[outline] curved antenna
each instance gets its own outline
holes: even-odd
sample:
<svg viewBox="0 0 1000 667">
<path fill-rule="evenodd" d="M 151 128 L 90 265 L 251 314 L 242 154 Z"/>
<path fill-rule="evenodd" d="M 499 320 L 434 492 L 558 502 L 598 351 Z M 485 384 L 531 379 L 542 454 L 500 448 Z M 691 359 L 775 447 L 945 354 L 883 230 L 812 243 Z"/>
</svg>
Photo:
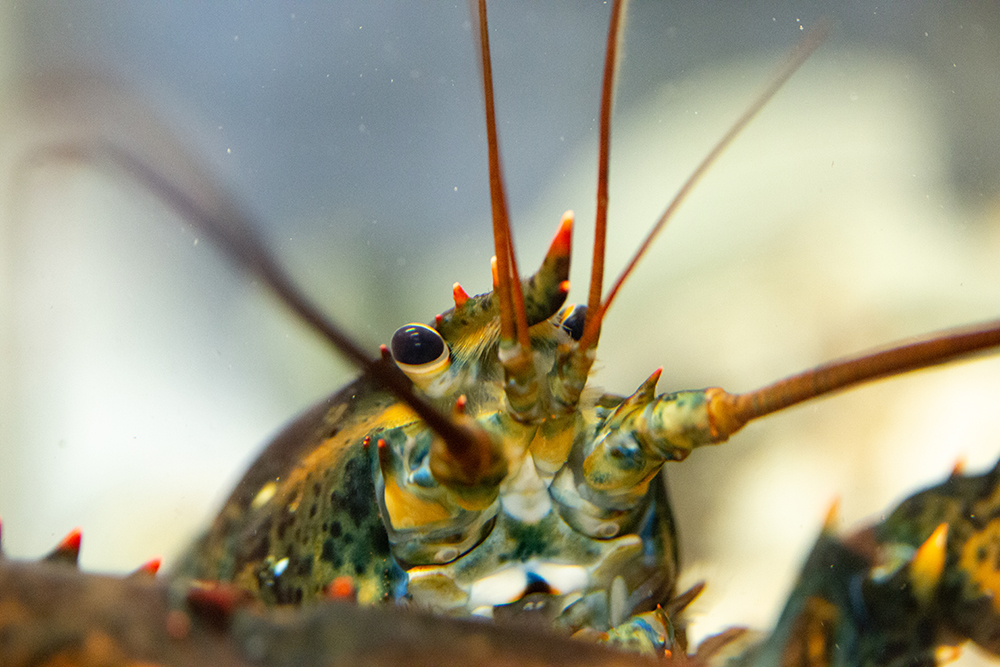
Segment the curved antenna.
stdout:
<svg viewBox="0 0 1000 667">
<path fill-rule="evenodd" d="M 695 186 L 726 149 L 785 83 L 804 63 L 825 39 L 830 30 L 829 23 L 822 22 L 809 30 L 796 46 L 778 73 L 701 162 L 684 183 L 662 214 L 616 281 L 601 305 L 588 320 L 579 344 L 581 348 L 596 344 L 603 318 L 618 292 L 653 242 Z"/>
<path fill-rule="evenodd" d="M 152 192 L 185 219 L 213 240 L 219 250 L 239 268 L 268 287 L 289 310 L 330 343 L 366 375 L 406 404 L 442 438 L 461 447 L 481 447 L 482 441 L 489 442 L 485 432 L 456 424 L 414 392 L 412 384 L 390 360 L 370 358 L 360 345 L 320 311 L 294 283 L 256 234 L 252 218 L 218 188 L 212 188 L 214 202 L 202 203 L 136 153 L 102 138 L 95 140 L 69 140 L 59 145 L 40 148 L 23 158 L 24 170 L 47 159 L 77 159 L 97 165 L 108 163 Z M 192 164 L 187 164 L 188 170 L 201 171 Z M 204 182 L 212 182 L 207 176 L 201 174 Z"/>
<path fill-rule="evenodd" d="M 1000 346 L 1000 319 L 971 327 L 945 330 L 914 342 L 829 363 L 779 381 L 763 388 L 743 394 L 730 394 L 720 389 L 707 390 L 710 399 L 709 410 L 714 436 L 725 439 L 753 420 L 794 405 L 862 383 L 910 371 L 931 367 Z"/>
</svg>

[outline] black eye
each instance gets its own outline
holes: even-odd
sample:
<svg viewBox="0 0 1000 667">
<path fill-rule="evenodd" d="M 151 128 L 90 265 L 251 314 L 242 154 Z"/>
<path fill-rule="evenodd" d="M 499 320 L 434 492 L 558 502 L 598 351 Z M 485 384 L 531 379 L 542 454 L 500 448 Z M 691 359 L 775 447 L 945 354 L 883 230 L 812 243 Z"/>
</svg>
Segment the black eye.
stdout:
<svg viewBox="0 0 1000 667">
<path fill-rule="evenodd" d="M 397 329 L 392 338 L 390 345 L 393 356 L 397 363 L 409 366 L 422 366 L 439 360 L 448 356 L 447 348 L 443 339 L 438 332 L 431 328 L 421 324 L 409 324 Z"/>
<path fill-rule="evenodd" d="M 571 311 L 562 320 L 561 325 L 564 331 L 569 334 L 574 341 L 579 341 L 583 334 L 587 311 L 587 305 L 575 305 Z"/>
</svg>

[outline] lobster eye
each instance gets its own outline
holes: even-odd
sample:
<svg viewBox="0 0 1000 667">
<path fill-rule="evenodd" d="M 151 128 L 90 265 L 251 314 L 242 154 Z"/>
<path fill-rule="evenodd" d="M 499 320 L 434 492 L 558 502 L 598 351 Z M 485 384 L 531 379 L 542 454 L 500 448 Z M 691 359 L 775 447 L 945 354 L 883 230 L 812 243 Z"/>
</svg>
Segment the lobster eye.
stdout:
<svg viewBox="0 0 1000 667">
<path fill-rule="evenodd" d="M 413 323 L 399 328 L 393 335 L 390 345 L 393 356 L 397 363 L 405 370 L 421 370 L 435 368 L 448 360 L 449 354 L 448 348 L 440 334 L 435 330 L 425 325 Z"/>
<path fill-rule="evenodd" d="M 562 320 L 560 324 L 564 331 L 571 336 L 574 341 L 579 341 L 583 334 L 587 311 L 587 305 L 579 304 L 574 306 Z"/>
</svg>

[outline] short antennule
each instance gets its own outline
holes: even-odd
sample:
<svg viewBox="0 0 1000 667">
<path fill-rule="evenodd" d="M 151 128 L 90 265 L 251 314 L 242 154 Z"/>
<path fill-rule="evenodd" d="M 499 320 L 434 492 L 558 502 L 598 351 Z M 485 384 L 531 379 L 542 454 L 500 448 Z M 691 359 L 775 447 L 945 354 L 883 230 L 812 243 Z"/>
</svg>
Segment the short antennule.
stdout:
<svg viewBox="0 0 1000 667">
<path fill-rule="evenodd" d="M 495 273 L 496 290 L 500 308 L 501 340 L 510 343 L 517 341 L 524 350 L 530 348 L 526 319 L 514 253 L 497 135 L 486 3 L 485 0 L 479 0 L 478 7 L 479 29 L 478 33 L 479 59 L 482 74 L 488 146 L 490 189 L 495 251 L 497 260 L 497 269 Z"/>
<path fill-rule="evenodd" d="M 605 299 L 601 298 L 603 275 L 608 195 L 608 166 L 610 150 L 610 123 L 613 97 L 615 64 L 617 60 L 619 33 L 622 27 L 623 4 L 616 1 L 613 8 L 606 52 L 602 98 L 597 213 L 593 267 L 588 302 L 588 313 L 582 336 L 572 349 L 562 350 L 557 361 L 557 374 L 553 390 L 554 402 L 558 412 L 575 409 L 596 355 L 596 349 L 604 316 L 623 284 L 660 232 L 695 185 L 737 136 L 825 38 L 829 28 L 824 24 L 811 30 L 799 44 L 779 73 L 709 153 L 688 179 L 661 216 L 615 283 Z"/>
<path fill-rule="evenodd" d="M 585 349 L 597 346 L 602 316 L 601 306 L 606 248 L 610 150 L 610 128 L 615 86 L 615 75 L 620 52 L 619 43 L 624 26 L 625 0 L 615 0 L 612 8 L 606 45 L 602 84 L 599 132 L 598 176 L 594 242 L 591 277 L 588 298 L 588 321 L 584 336 L 580 342 L 580 348 Z"/>
<path fill-rule="evenodd" d="M 625 23 L 625 0 L 616 0 L 611 9 L 611 20 L 608 24 L 608 40 L 604 52 L 604 75 L 601 85 L 600 137 L 597 161 L 597 213 L 594 225 L 594 257 L 590 275 L 590 289 L 587 299 L 587 311 L 590 315 L 590 339 L 584 334 L 586 346 L 596 346 L 601 324 L 601 299 L 604 288 L 604 260 L 608 229 L 608 186 L 611 157 L 611 115 L 615 94 L 615 74 L 618 70 L 619 42 Z"/>
<path fill-rule="evenodd" d="M 589 288 L 587 312 L 583 335 L 575 344 L 559 351 L 557 356 L 555 374 L 552 383 L 552 407 L 556 414 L 565 414 L 575 409 L 584 388 L 596 355 L 596 350 L 603 314 L 601 303 L 605 257 L 608 199 L 610 141 L 610 129 L 620 38 L 624 23 L 625 0 L 615 0 L 612 8 L 606 47 L 601 99 L 596 220 L 591 277 Z"/>
</svg>

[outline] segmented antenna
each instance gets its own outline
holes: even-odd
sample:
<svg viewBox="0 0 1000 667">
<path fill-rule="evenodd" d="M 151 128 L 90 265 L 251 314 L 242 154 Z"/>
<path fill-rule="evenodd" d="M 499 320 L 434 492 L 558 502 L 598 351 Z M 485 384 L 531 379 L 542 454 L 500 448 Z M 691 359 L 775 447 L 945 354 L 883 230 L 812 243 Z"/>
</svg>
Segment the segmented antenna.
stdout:
<svg viewBox="0 0 1000 667">
<path fill-rule="evenodd" d="M 497 263 L 497 278 L 496 291 L 498 299 L 501 325 L 501 339 L 508 342 L 517 341 L 523 351 L 530 350 L 530 340 L 522 290 L 519 277 L 510 225 L 497 136 L 493 84 L 488 29 L 486 0 L 478 0 L 478 52 L 483 82 L 489 162 L 489 173 L 495 252 Z"/>
<path fill-rule="evenodd" d="M 146 188 L 214 242 L 216 246 L 236 267 L 262 283 L 296 316 L 330 343 L 367 376 L 406 404 L 442 438 L 461 447 L 481 448 L 482 442 L 490 442 L 486 433 L 477 427 L 456 424 L 414 391 L 412 383 L 390 360 L 370 358 L 360 345 L 320 310 L 294 283 L 254 231 L 258 227 L 253 218 L 217 187 L 213 188 L 210 202 L 191 194 L 135 151 L 120 146 L 105 136 L 67 141 L 53 146 L 44 146 L 26 155 L 19 173 L 26 173 L 33 165 L 52 159 L 73 159 L 96 165 L 109 165 Z M 196 174 L 201 171 L 190 157 L 185 155 L 187 169 Z M 202 182 L 211 183 L 212 179 L 202 173 Z"/>
<path fill-rule="evenodd" d="M 591 279 L 589 288 L 587 313 L 585 317 L 584 332 L 575 345 L 561 347 L 557 353 L 555 374 L 551 391 L 554 413 L 565 413 L 575 410 L 595 359 L 602 318 L 601 307 L 606 239 L 610 148 L 610 128 L 620 37 L 624 24 L 625 1 L 615 0 L 612 9 L 605 51 L 605 60 L 601 99 L 597 203 Z"/>
<path fill-rule="evenodd" d="M 714 437 L 724 440 L 753 420 L 802 402 L 848 388 L 855 385 L 911 371 L 939 365 L 977 353 L 1000 347 L 1000 319 L 971 327 L 945 330 L 917 341 L 826 364 L 779 381 L 763 388 L 743 394 L 730 394 L 719 388 L 706 390 L 710 398 L 709 407 Z"/>
</svg>

